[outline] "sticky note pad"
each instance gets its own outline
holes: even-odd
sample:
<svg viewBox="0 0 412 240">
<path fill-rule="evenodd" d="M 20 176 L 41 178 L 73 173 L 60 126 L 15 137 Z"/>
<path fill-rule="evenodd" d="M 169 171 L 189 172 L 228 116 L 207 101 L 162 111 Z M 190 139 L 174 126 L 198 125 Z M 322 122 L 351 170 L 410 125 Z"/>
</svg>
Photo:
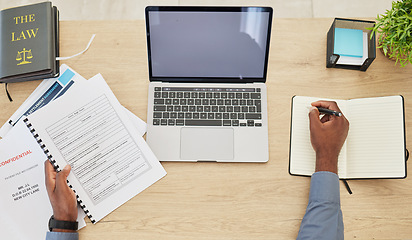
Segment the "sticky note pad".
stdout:
<svg viewBox="0 0 412 240">
<path fill-rule="evenodd" d="M 342 56 L 357 57 L 361 58 L 363 55 L 363 31 L 358 29 L 335 28 L 334 45 L 334 54 L 337 54 Z"/>
</svg>

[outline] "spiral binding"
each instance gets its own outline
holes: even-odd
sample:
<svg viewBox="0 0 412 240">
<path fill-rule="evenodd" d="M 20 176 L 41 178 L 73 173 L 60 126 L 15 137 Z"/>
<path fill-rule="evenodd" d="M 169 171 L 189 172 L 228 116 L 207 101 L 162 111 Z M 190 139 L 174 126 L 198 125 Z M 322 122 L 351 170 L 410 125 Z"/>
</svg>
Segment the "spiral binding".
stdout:
<svg viewBox="0 0 412 240">
<path fill-rule="evenodd" d="M 35 129 L 26 117 L 23 121 L 29 129 L 31 133 L 32 133 L 38 144 L 39 144 L 43 151 L 46 155 L 48 159 L 52 164 L 57 171 L 61 171 L 61 170 L 59 166 L 56 162 L 44 143 L 41 142 L 43 142 L 39 135 L 37 134 Z M 69 186 L 73 191 L 76 195 L 76 198 L 78 203 L 85 213 L 89 218 L 93 224 L 96 223 L 95 219 L 94 219 L 85 205 L 71 185 L 67 179 L 67 182 Z"/>
</svg>

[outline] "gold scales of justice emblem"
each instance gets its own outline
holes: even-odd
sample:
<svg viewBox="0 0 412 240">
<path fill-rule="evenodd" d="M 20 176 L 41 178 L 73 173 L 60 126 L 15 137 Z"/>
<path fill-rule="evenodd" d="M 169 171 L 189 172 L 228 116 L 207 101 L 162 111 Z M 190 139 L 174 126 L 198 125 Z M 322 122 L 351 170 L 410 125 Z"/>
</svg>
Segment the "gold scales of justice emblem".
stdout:
<svg viewBox="0 0 412 240">
<path fill-rule="evenodd" d="M 16 58 L 16 61 L 21 61 L 20 63 L 16 64 L 19 65 L 28 64 L 32 62 L 26 60 L 29 60 L 34 57 L 33 56 L 31 50 L 32 49 L 26 50 L 24 47 L 22 51 L 18 51 Z M 22 56 L 23 54 L 23 58 Z M 20 60 L 24 60 L 22 61 Z"/>
</svg>

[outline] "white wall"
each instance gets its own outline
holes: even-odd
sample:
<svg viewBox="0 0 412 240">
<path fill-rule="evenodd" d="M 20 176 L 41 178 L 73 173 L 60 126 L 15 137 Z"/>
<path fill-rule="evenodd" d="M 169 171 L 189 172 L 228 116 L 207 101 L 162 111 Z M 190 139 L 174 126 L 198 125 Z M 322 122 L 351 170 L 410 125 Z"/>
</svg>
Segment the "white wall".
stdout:
<svg viewBox="0 0 412 240">
<path fill-rule="evenodd" d="M 317 18 L 328 17 L 366 17 L 375 17 L 379 14 L 383 14 L 385 10 L 391 7 L 391 0 L 52 0 L 53 4 L 58 7 L 60 14 L 60 20 L 83 20 L 126 19 L 144 19 L 144 6 L 153 5 L 177 5 L 194 6 L 198 5 L 237 6 L 243 6 L 247 5 L 254 6 L 271 6 L 274 10 L 274 18 L 309 18 L 313 17 Z M 44 1 L 45 0 L 0 0 L 0 9 Z"/>
</svg>

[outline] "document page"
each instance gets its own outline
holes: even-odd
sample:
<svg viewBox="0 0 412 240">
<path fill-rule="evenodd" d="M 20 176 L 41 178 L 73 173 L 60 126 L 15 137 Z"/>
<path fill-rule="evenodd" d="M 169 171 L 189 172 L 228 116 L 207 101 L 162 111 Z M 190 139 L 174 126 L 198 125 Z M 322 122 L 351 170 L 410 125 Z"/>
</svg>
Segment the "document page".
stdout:
<svg viewBox="0 0 412 240">
<path fill-rule="evenodd" d="M 350 128 L 347 140 L 347 156 L 348 178 L 401 178 L 406 176 L 404 114 L 403 100 L 401 96 L 391 96 L 389 97 L 369 98 L 348 100 L 348 118 L 350 122 Z"/>
<path fill-rule="evenodd" d="M 343 114 L 346 114 L 346 102 L 343 100 L 334 100 L 314 97 L 294 96 L 292 100 L 291 128 L 290 153 L 289 173 L 296 175 L 300 175 L 311 176 L 315 171 L 316 155 L 311 144 L 309 124 L 309 112 L 311 105 L 311 103 L 320 100 L 325 100 L 336 101 Z M 340 177 L 345 176 L 346 172 L 346 141 L 340 153 L 338 163 L 338 173 Z"/>
<path fill-rule="evenodd" d="M 84 205 L 85 210 L 89 210 L 89 216 L 92 222 L 96 222 L 128 200 L 154 183 L 166 174 L 163 168 L 139 133 L 130 121 L 124 110 L 100 74 L 82 84 L 78 84 L 71 91 L 28 117 L 29 121 L 49 151 L 60 170 L 67 164 L 71 165 L 72 171 L 68 178 L 69 182 Z"/>
<path fill-rule="evenodd" d="M 9 240 L 21 240 L 44 239 L 48 230 L 48 220 L 53 213 L 45 185 L 45 181 L 44 162 L 47 158 L 37 142 L 24 123 L 20 120 L 9 133 L 8 136 L 0 140 L 0 208 L 1 216 L 0 220 L 1 230 L 1 238 Z M 85 214 L 83 213 L 78 215 L 79 229 L 86 225 L 84 220 Z"/>
</svg>

